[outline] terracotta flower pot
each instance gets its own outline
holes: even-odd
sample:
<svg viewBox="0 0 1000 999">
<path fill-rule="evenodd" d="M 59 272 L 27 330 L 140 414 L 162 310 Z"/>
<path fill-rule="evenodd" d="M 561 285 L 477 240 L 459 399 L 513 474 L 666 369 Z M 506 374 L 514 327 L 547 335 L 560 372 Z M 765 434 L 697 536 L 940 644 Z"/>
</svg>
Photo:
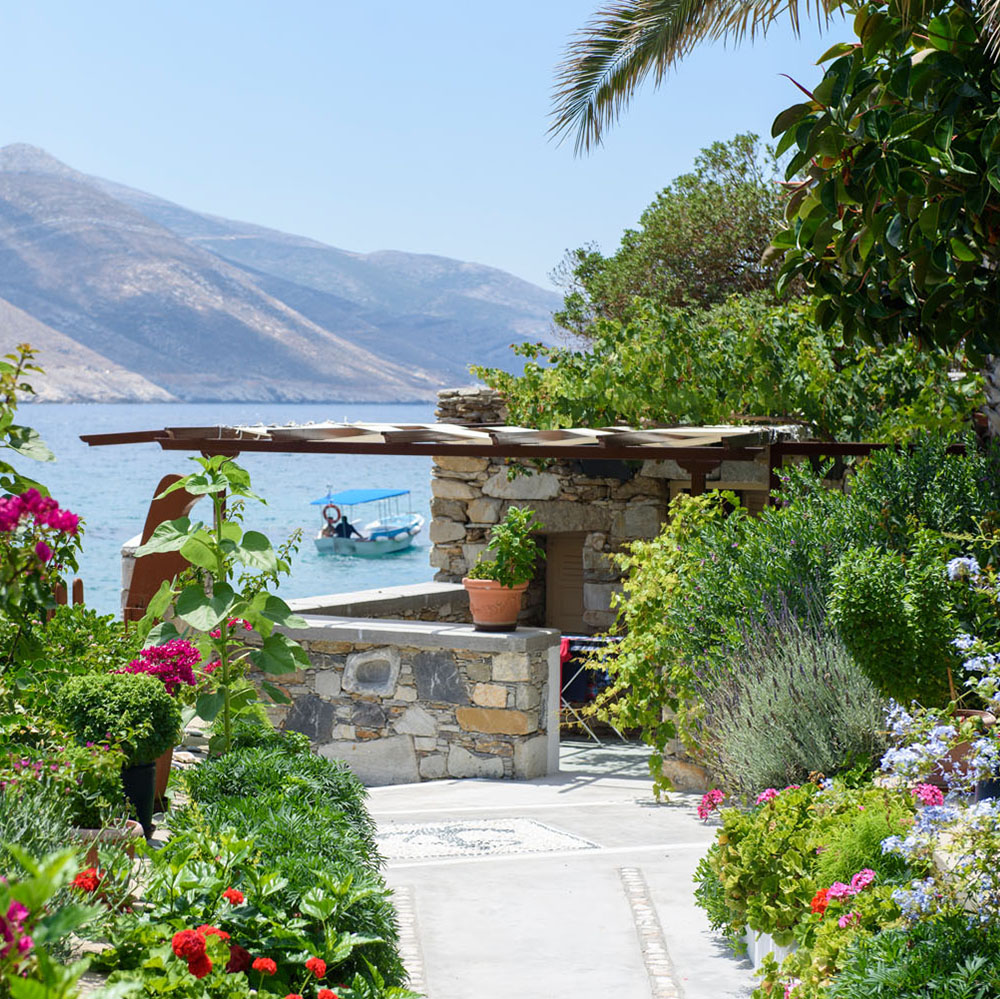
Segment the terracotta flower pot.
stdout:
<svg viewBox="0 0 1000 999">
<path fill-rule="evenodd" d="M 505 587 L 493 580 L 484 580 L 465 578 L 461 580 L 469 595 L 470 609 L 476 631 L 503 632 L 516 630 L 518 617 L 522 601 L 522 596 L 528 585 L 526 582 L 513 587 Z"/>
<path fill-rule="evenodd" d="M 928 779 L 930 783 L 944 790 L 948 789 L 948 780 L 954 772 L 964 770 L 964 761 L 971 751 L 972 747 L 972 742 L 963 742 L 957 744 L 940 760 Z M 988 730 L 996 723 L 997 719 L 990 712 L 976 709 L 957 709 L 954 714 L 956 723 L 971 718 L 980 718 L 983 729 Z"/>
<path fill-rule="evenodd" d="M 144 838 L 143 828 L 137 820 L 128 819 L 123 826 L 112 826 L 100 829 L 74 827 L 70 831 L 71 838 L 79 842 L 90 844 L 85 856 L 84 865 L 89 868 L 98 866 L 98 844 L 119 844 L 130 859 L 134 857 L 136 841 Z"/>
</svg>

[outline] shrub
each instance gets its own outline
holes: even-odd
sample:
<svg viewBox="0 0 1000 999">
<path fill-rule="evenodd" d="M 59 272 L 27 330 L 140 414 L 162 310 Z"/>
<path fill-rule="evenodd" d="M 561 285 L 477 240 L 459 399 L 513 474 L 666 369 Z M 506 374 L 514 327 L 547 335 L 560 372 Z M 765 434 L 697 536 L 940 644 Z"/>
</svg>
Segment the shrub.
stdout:
<svg viewBox="0 0 1000 999">
<path fill-rule="evenodd" d="M 940 920 L 921 922 L 911 927 L 885 929 L 873 937 L 859 937 L 843 956 L 842 967 L 829 986 L 828 999 L 954 999 L 958 997 L 977 999 L 1000 995 L 1000 930 L 993 924 L 981 925 L 963 915 L 956 914 Z"/>
<path fill-rule="evenodd" d="M 764 788 L 804 782 L 813 772 L 831 776 L 847 768 L 870 765 L 884 751 L 885 739 L 880 733 L 885 709 L 874 687 L 860 671 L 835 636 L 816 623 L 799 623 L 786 606 L 767 623 L 746 628 L 742 646 L 721 669 L 705 670 L 695 688 L 704 702 L 704 714 L 697 724 L 704 756 L 725 787 L 740 794 L 752 794 Z"/>
<path fill-rule="evenodd" d="M 25 797 L 30 801 L 48 800 L 59 803 L 59 810 L 72 825 L 87 828 L 100 828 L 117 812 L 122 810 L 123 795 L 121 773 L 124 756 L 110 747 L 96 745 L 87 747 L 68 746 L 55 749 L 39 750 L 24 746 L 11 746 L 6 756 L 0 755 L 0 788 L 5 808 Z"/>
<path fill-rule="evenodd" d="M 212 803 L 185 810 L 172 820 L 172 829 L 181 842 L 206 842 L 223 830 L 255 845 L 255 864 L 286 881 L 277 894 L 287 911 L 301 911 L 300 901 L 322 878 L 348 885 L 361 896 L 341 914 L 338 931 L 376 937 L 384 941 L 365 946 L 347 970 L 360 971 L 365 967 L 359 957 L 367 956 L 393 984 L 401 982 L 404 974 L 395 946 L 398 933 L 389 894 L 378 871 L 380 860 L 365 833 L 333 804 L 325 805 L 284 798 L 279 793 L 266 798 L 222 798 Z"/>
<path fill-rule="evenodd" d="M 921 532 L 910 557 L 873 548 L 849 550 L 833 568 L 829 607 L 830 618 L 857 664 L 882 694 L 908 704 L 912 699 L 929 706 L 946 704 L 949 699 L 949 670 L 960 664 L 951 642 L 959 628 L 952 592 L 955 587 L 945 573 L 946 550 L 925 532 Z"/>
<path fill-rule="evenodd" d="M 149 675 L 125 674 L 75 676 L 65 683 L 58 694 L 57 709 L 64 721 L 81 742 L 101 743 L 110 740 L 125 747 L 128 765 L 151 762 L 175 744 L 181 725 L 181 709 L 160 681 Z"/>
<path fill-rule="evenodd" d="M 64 605 L 57 607 L 39 636 L 41 644 L 38 659 L 52 669 L 68 674 L 92 672 L 107 672 L 121 667 L 136 656 L 141 646 L 141 639 L 135 629 L 127 631 L 123 622 L 117 620 L 111 615 L 102 615 L 82 605 Z"/>
<path fill-rule="evenodd" d="M 538 560 L 546 556 L 532 535 L 531 531 L 541 529 L 543 525 L 533 522 L 534 510 L 510 506 L 507 511 L 504 520 L 492 527 L 487 549 L 495 554 L 493 559 L 480 558 L 467 574 L 469 579 L 493 580 L 505 587 L 514 587 L 528 582 L 534 577 Z"/>
<path fill-rule="evenodd" d="M 324 806 L 341 811 L 368 847 L 374 845 L 374 826 L 365 806 L 367 791 L 346 765 L 307 753 L 289 751 L 287 747 L 295 746 L 305 736 L 295 733 L 282 736 L 273 734 L 269 745 L 236 750 L 187 771 L 185 778 L 192 800 L 206 807 L 236 799 L 279 800 L 291 799 L 298 805 Z"/>
<path fill-rule="evenodd" d="M 274 728 L 266 716 L 260 720 L 243 717 L 235 719 L 232 726 L 232 749 L 265 748 L 278 750 L 294 755 L 311 753 L 311 745 L 308 736 L 294 730 L 281 731 Z"/>
<path fill-rule="evenodd" d="M 15 792 L 9 786 L 0 791 L 0 878 L 12 879 L 23 872 L 21 865 L 9 848 L 14 844 L 30 856 L 37 857 L 50 853 L 66 844 L 72 819 L 68 802 L 51 792 L 50 788 L 36 782 L 26 784 Z"/>
</svg>

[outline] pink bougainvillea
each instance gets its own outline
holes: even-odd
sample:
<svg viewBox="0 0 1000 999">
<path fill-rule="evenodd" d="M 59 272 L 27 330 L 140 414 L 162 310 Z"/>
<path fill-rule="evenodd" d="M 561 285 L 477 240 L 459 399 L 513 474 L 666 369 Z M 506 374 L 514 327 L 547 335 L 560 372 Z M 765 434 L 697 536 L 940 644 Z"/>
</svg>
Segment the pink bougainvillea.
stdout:
<svg viewBox="0 0 1000 999">
<path fill-rule="evenodd" d="M 117 671 L 121 673 L 148 674 L 156 677 L 162 681 L 168 693 L 174 696 L 182 685 L 194 686 L 198 683 L 192 668 L 201 662 L 201 655 L 193 644 L 185 639 L 175 639 L 160 645 L 146 648 L 141 651 L 138 658 L 131 661 L 127 667 Z"/>
</svg>

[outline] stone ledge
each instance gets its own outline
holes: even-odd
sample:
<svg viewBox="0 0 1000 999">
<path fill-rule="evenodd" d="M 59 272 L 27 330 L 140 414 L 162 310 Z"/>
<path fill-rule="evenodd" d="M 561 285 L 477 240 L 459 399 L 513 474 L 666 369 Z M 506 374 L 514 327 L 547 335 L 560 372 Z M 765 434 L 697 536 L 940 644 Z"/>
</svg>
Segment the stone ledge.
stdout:
<svg viewBox="0 0 1000 999">
<path fill-rule="evenodd" d="M 415 621 L 303 614 L 308 626 L 303 629 L 279 629 L 290 634 L 298 641 L 328 641 L 370 645 L 395 645 L 426 648 L 460 649 L 478 652 L 528 652 L 546 650 L 559 644 L 561 633 L 554 629 L 520 628 L 514 632 L 497 633 L 477 632 L 472 625 L 444 623 L 431 621 Z"/>
<path fill-rule="evenodd" d="M 302 615 L 316 615 L 348 617 L 367 617 L 376 612 L 383 620 L 395 613 L 410 610 L 419 610 L 457 601 L 464 606 L 468 603 L 467 593 L 461 584 L 434 582 L 421 583 L 291 599 L 287 602 L 292 610 Z"/>
</svg>

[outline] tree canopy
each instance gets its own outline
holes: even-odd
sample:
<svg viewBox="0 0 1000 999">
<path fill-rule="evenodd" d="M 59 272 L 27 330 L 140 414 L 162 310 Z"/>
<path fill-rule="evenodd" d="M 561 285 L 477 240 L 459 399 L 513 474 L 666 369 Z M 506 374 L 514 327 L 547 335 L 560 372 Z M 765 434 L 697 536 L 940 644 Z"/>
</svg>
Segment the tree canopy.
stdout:
<svg viewBox="0 0 1000 999">
<path fill-rule="evenodd" d="M 566 288 L 564 309 L 555 315 L 556 323 L 573 332 L 585 335 L 594 318 L 628 320 L 636 314 L 634 302 L 638 297 L 661 306 L 710 306 L 721 302 L 731 295 L 770 291 L 777 276 L 781 261 L 762 262 L 762 257 L 781 222 L 783 201 L 779 185 L 780 177 L 772 151 L 762 145 L 758 136 L 748 132 L 704 148 L 694 160 L 693 170 L 676 178 L 660 192 L 642 214 L 636 229 L 627 229 L 616 252 L 606 257 L 590 246 L 571 251 L 556 277 Z"/>
<path fill-rule="evenodd" d="M 962 344 L 975 361 L 1000 349 L 998 264 L 1000 240 L 1000 72 L 988 53 L 981 12 L 975 4 L 926 0 L 902 10 L 896 0 L 853 6 L 856 41 L 834 45 L 821 60 L 830 63 L 821 82 L 800 102 L 777 116 L 773 131 L 780 139 L 778 150 L 793 151 L 786 176 L 798 186 L 787 207 L 788 226 L 774 241 L 786 253 L 779 285 L 800 278 L 819 299 L 817 318 L 825 329 L 841 323 L 847 337 L 888 344 L 911 336 L 923 344 L 949 348 Z"/>
</svg>

